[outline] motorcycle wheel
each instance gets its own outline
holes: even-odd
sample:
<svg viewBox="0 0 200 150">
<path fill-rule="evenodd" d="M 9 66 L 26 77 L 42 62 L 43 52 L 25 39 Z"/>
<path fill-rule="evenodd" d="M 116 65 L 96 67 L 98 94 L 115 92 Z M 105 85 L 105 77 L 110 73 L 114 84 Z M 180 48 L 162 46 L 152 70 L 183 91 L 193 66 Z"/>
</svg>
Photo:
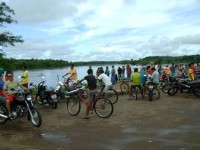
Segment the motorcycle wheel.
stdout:
<svg viewBox="0 0 200 150">
<path fill-rule="evenodd" d="M 155 90 L 151 89 L 153 90 L 149 90 L 148 97 L 149 97 L 149 101 L 152 101 L 153 99 L 153 91 Z"/>
<path fill-rule="evenodd" d="M 42 105 L 42 101 L 39 95 L 36 95 L 36 98 L 35 98 L 38 103 Z"/>
<path fill-rule="evenodd" d="M 56 109 L 57 107 L 57 102 L 53 101 L 51 103 L 53 109 Z"/>
<path fill-rule="evenodd" d="M 178 87 L 173 86 L 169 88 L 167 93 L 168 93 L 169 96 L 171 96 L 175 95 L 178 91 L 179 90 Z"/>
<path fill-rule="evenodd" d="M 195 87 L 194 89 L 193 87 L 193 92 L 196 97 L 200 97 L 200 87 Z"/>
<path fill-rule="evenodd" d="M 29 112 L 30 116 L 30 120 L 32 124 L 36 127 L 40 127 L 42 123 L 42 120 L 41 115 L 38 110 L 35 109 L 31 109 Z"/>
<path fill-rule="evenodd" d="M 0 105 L 0 114 L 5 115 L 9 114 L 8 113 L 6 107 L 4 105 Z M 1 116 L 0 117 L 0 124 L 2 124 L 6 123 L 8 119 Z"/>
<path fill-rule="evenodd" d="M 163 93 L 167 93 L 169 89 L 169 88 L 173 85 L 168 83 L 166 84 L 162 87 L 162 89 Z"/>
<path fill-rule="evenodd" d="M 164 85 L 165 87 L 166 82 L 164 81 L 159 81 L 159 87 L 162 88 L 163 88 Z"/>
</svg>

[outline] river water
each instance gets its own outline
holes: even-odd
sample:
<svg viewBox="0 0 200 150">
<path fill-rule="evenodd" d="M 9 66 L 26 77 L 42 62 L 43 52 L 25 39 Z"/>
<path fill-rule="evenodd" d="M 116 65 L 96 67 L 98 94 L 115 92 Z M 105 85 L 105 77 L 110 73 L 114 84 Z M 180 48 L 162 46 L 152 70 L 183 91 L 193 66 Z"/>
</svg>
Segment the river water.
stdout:
<svg viewBox="0 0 200 150">
<path fill-rule="evenodd" d="M 67 67 L 65 68 L 49 69 L 45 69 L 29 70 L 29 83 L 37 84 L 43 80 L 45 80 L 45 85 L 53 87 L 55 87 L 57 84 L 58 83 L 57 76 L 57 74 L 62 82 L 63 80 L 62 76 L 67 73 L 67 71 L 71 68 Z M 87 75 L 87 71 L 89 68 L 89 66 L 78 66 L 76 67 L 78 76 L 78 80 L 82 79 Z M 23 74 L 23 70 L 17 70 L 19 71 L 14 71 L 14 78 L 19 81 L 18 76 L 22 76 Z M 96 71 L 98 67 L 103 67 L 104 71 L 107 65 L 102 65 L 100 66 L 92 66 L 93 72 L 95 76 L 96 72 Z M 122 67 L 122 65 L 119 65 L 115 64 L 114 66 L 116 70 L 116 74 L 119 66 Z M 109 69 L 111 70 L 112 65 L 108 65 Z M 133 70 L 134 67 L 135 66 L 131 66 Z M 44 79 L 40 78 L 43 76 L 44 76 Z"/>
</svg>

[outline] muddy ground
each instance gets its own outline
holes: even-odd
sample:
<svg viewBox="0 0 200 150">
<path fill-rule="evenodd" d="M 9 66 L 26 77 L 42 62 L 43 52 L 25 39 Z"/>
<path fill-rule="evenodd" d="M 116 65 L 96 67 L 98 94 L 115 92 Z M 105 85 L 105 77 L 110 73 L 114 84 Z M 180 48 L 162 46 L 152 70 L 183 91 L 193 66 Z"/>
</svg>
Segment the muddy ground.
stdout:
<svg viewBox="0 0 200 150">
<path fill-rule="evenodd" d="M 83 104 L 81 113 L 77 116 L 71 116 L 66 109 L 66 101 L 58 102 L 58 109 L 54 110 L 50 108 L 45 108 L 41 106 L 37 106 L 42 116 L 43 122 L 41 128 L 36 128 L 24 118 L 23 123 L 20 123 L 19 120 L 9 121 L 6 124 L 0 125 L 0 149 L 13 150 L 74 150 L 81 150 L 85 149 L 92 150 L 139 150 L 196 150 L 200 149 L 200 99 L 190 94 L 186 94 L 178 93 L 176 96 L 170 97 L 162 92 L 160 100 L 155 100 L 150 103 L 146 97 L 143 101 L 140 97 L 139 100 L 128 100 L 128 95 L 120 95 L 119 100 L 114 106 L 114 113 L 109 119 L 100 119 L 94 112 L 91 116 L 91 119 L 82 119 L 85 111 L 85 107 Z"/>
</svg>

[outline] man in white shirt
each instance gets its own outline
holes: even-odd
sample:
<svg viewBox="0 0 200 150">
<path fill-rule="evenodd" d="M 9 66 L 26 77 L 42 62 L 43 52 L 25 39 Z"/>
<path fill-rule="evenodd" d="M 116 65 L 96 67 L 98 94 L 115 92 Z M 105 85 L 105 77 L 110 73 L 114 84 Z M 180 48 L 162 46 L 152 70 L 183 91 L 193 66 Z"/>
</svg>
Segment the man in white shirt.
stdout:
<svg viewBox="0 0 200 150">
<path fill-rule="evenodd" d="M 104 90 L 103 88 L 103 93 L 105 93 L 105 98 L 107 98 L 107 94 L 112 85 L 111 79 L 103 72 L 104 71 L 100 69 L 98 72 L 98 80 L 101 80 L 105 85 Z"/>
</svg>

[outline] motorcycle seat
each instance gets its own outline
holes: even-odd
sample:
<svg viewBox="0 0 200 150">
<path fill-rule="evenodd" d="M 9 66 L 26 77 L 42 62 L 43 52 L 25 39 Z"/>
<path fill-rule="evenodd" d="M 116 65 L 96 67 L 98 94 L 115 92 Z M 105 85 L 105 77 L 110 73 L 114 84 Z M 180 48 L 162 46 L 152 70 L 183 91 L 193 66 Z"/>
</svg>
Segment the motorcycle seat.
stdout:
<svg viewBox="0 0 200 150">
<path fill-rule="evenodd" d="M 191 85 L 194 84 L 200 84 L 200 80 L 199 79 L 197 80 L 191 80 L 193 81 L 188 80 L 187 83 Z"/>
</svg>

